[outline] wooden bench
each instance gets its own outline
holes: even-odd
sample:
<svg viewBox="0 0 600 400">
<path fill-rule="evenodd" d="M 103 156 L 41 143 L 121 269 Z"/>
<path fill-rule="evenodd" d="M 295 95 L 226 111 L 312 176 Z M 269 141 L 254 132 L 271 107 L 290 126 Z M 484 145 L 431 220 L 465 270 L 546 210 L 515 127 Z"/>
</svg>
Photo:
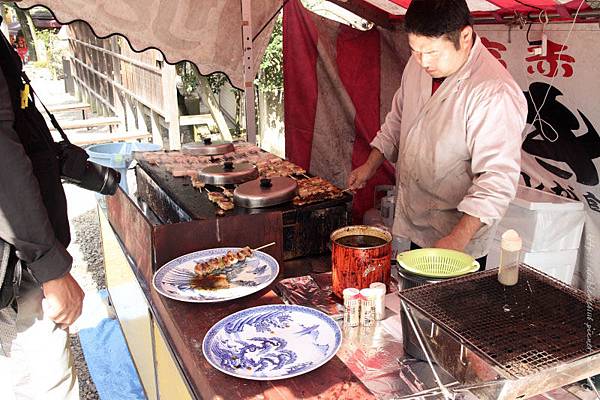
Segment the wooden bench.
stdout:
<svg viewBox="0 0 600 400">
<path fill-rule="evenodd" d="M 48 109 L 52 114 L 61 112 L 74 111 L 80 110 L 82 113 L 82 118 L 86 120 L 86 111 L 90 111 L 91 108 L 89 104 L 81 102 L 76 103 L 69 103 L 59 104 L 48 106 Z"/>
<path fill-rule="evenodd" d="M 72 133 L 67 135 L 70 141 L 74 144 L 80 146 L 105 143 L 119 142 L 146 141 L 152 138 L 152 134 L 148 132 L 120 132 L 111 134 L 105 133 L 81 133 L 83 134 Z"/>
<path fill-rule="evenodd" d="M 95 117 L 82 120 L 72 120 L 58 121 L 63 130 L 84 129 L 82 128 L 91 129 L 89 128 L 108 126 L 111 133 L 113 129 L 113 126 L 117 126 L 121 123 L 121 119 L 117 117 Z M 49 125 L 50 130 L 55 130 L 55 128 L 51 125 Z"/>
<path fill-rule="evenodd" d="M 201 114 L 197 115 L 183 115 L 179 117 L 179 126 L 201 125 L 205 125 L 212 126 L 216 127 L 216 124 L 211 114 Z"/>
</svg>

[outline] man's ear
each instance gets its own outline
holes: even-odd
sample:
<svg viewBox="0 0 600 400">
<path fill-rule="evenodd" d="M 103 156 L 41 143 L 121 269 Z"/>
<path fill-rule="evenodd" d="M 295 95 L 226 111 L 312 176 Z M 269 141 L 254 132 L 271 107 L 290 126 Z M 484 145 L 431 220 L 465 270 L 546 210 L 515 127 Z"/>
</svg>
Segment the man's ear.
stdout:
<svg viewBox="0 0 600 400">
<path fill-rule="evenodd" d="M 461 30 L 460 35 L 460 39 L 461 47 L 463 48 L 467 48 L 471 46 L 473 35 L 473 27 L 471 26 L 466 26 Z"/>
</svg>

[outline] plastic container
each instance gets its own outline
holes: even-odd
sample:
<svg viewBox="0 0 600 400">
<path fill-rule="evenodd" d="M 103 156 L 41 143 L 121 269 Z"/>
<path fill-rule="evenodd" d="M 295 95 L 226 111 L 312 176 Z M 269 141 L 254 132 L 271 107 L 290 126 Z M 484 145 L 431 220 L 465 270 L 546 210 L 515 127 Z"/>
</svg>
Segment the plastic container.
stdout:
<svg viewBox="0 0 600 400">
<path fill-rule="evenodd" d="M 412 274 L 432 278 L 448 278 L 461 276 L 469 273 L 478 271 L 480 266 L 478 262 L 471 256 L 465 253 L 453 250 L 434 248 L 424 248 L 404 252 L 397 255 L 396 259 L 402 268 Z"/>
<path fill-rule="evenodd" d="M 385 313 L 385 297 L 387 290 L 386 285 L 381 282 L 375 282 L 370 284 L 369 288 L 373 291 L 374 295 L 375 305 L 375 319 L 380 320 L 384 319 Z"/>
<path fill-rule="evenodd" d="M 523 242 L 523 247 L 533 252 L 578 249 L 580 244 L 585 218 L 584 203 L 550 193 L 519 185 L 516 197 L 510 204 L 504 217 L 499 224 L 498 235 L 508 229 L 513 229 L 519 232 Z M 500 240 L 499 235 L 495 239 Z"/>
<path fill-rule="evenodd" d="M 516 231 L 511 229 L 506 231 L 502 234 L 500 258 L 500 265 L 498 271 L 498 281 L 505 286 L 514 286 L 518 281 L 520 258 L 520 254 L 522 246 L 522 240 Z"/>
<path fill-rule="evenodd" d="M 376 295 L 373 289 L 369 288 L 364 289 L 360 290 L 361 301 L 360 306 L 360 326 L 373 326 L 376 320 L 375 311 L 376 313 L 375 298 Z"/>
<path fill-rule="evenodd" d="M 353 288 L 347 288 L 343 290 L 344 310 L 344 326 L 354 327 L 360 325 L 360 302 L 359 289 Z"/>
<path fill-rule="evenodd" d="M 87 147 L 86 150 L 89 156 L 89 161 L 118 170 L 121 174 L 120 186 L 127 192 L 128 191 L 127 176 L 127 171 L 133 159 L 133 151 L 157 151 L 161 149 L 160 145 L 151 143 L 129 142 L 118 142 L 120 143 L 98 144 Z"/>
</svg>

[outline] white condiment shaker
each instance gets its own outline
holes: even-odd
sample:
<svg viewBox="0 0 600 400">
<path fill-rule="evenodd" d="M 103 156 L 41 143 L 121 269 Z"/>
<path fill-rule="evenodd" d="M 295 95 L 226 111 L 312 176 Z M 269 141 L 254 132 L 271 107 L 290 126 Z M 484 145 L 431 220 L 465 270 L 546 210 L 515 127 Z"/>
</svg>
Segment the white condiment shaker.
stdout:
<svg viewBox="0 0 600 400">
<path fill-rule="evenodd" d="M 375 305 L 375 320 L 382 320 L 385 315 L 385 298 L 387 290 L 386 285 L 381 282 L 375 282 L 370 284 L 370 289 L 374 289 Z"/>
<path fill-rule="evenodd" d="M 362 298 L 360 306 L 361 307 L 360 314 L 360 326 L 372 326 L 375 322 L 375 296 L 374 289 L 366 288 L 359 291 Z"/>
<path fill-rule="evenodd" d="M 501 240 L 501 245 L 500 264 L 498 272 L 498 281 L 505 286 L 514 286 L 518 281 L 520 258 L 520 254 L 522 246 L 522 240 L 516 231 L 510 229 L 503 233 Z"/>
<path fill-rule="evenodd" d="M 358 326 L 360 323 L 360 302 L 359 289 L 353 288 L 347 288 L 343 290 L 344 310 L 344 325 L 352 327 Z"/>
</svg>

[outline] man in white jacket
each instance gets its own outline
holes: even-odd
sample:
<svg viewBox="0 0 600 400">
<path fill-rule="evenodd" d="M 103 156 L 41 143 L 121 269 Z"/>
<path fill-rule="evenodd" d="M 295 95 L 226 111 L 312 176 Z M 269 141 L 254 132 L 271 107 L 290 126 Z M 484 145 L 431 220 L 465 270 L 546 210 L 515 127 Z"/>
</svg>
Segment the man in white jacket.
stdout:
<svg viewBox="0 0 600 400">
<path fill-rule="evenodd" d="M 396 165 L 397 194 L 393 234 L 410 238 L 413 247 L 436 247 L 464 251 L 484 262 L 497 224 L 515 195 L 520 172 L 521 134 L 526 125 L 527 103 L 521 90 L 507 71 L 485 48 L 473 30 L 471 16 L 464 0 L 413 0 L 405 15 L 405 26 L 412 55 L 404 70 L 401 86 L 394 97 L 392 107 L 378 133 L 371 143 L 372 150 L 366 163 L 351 172 L 347 185 L 354 190 L 362 188 L 385 158 Z"/>
</svg>

